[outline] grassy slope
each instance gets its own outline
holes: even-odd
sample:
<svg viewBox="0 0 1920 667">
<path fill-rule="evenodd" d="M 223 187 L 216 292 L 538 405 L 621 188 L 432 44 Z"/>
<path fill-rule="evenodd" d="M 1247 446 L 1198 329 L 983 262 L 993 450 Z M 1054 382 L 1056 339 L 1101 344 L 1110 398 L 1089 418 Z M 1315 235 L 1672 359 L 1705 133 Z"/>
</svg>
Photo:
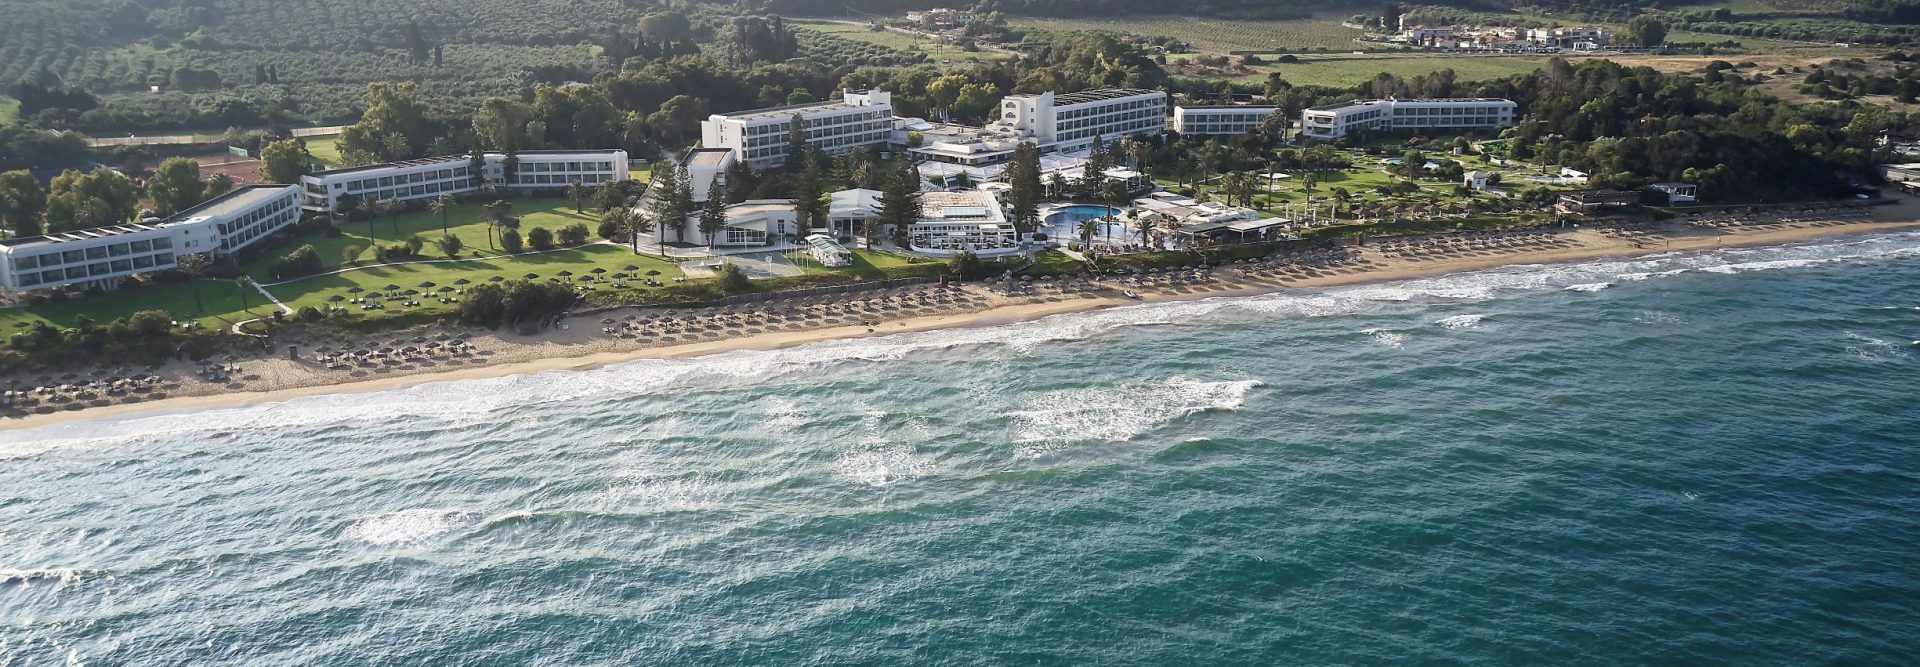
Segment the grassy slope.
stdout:
<svg viewBox="0 0 1920 667">
<path fill-rule="evenodd" d="M 1351 40 L 1362 32 L 1341 25 L 1341 18 L 1325 17 L 1303 20 L 1253 20 L 1207 19 L 1178 16 L 1138 16 L 1121 18 L 1018 18 L 1010 22 L 1016 27 L 1055 31 L 1098 30 L 1168 36 L 1189 43 L 1198 51 L 1216 53 L 1231 51 L 1296 52 L 1312 49 L 1351 50 L 1357 47 Z"/>
<path fill-rule="evenodd" d="M 19 102 L 12 98 L 4 96 L 0 96 L 0 124 L 8 123 L 17 119 L 18 113 Z"/>
<path fill-rule="evenodd" d="M 430 241 L 424 253 L 439 255 L 430 243 L 442 235 L 441 220 L 426 210 L 403 213 L 390 220 L 384 215 L 372 220 L 370 237 L 367 221 L 339 224 L 340 236 L 303 239 L 302 243 L 311 243 L 328 269 L 338 268 L 344 262 L 343 251 L 348 246 L 358 246 L 362 250 L 356 257 L 361 261 L 371 261 L 373 244 L 394 245 L 416 233 Z M 546 228 L 557 233 L 560 227 L 577 222 L 586 224 L 591 230 L 598 224 L 598 215 L 594 213 L 575 213 L 565 198 L 524 198 L 512 200 L 512 214 L 521 219 L 520 232 L 523 238 L 534 228 Z M 457 206 L 447 216 L 448 232 L 460 238 L 464 244 L 463 256 L 478 252 L 486 256 L 500 256 L 499 250 L 489 248 L 489 235 L 484 204 L 475 202 Z M 266 270 L 274 258 L 265 258 L 244 268 L 262 282 L 272 281 Z"/>
<path fill-rule="evenodd" d="M 337 168 L 345 165 L 335 142 L 339 135 L 320 135 L 305 138 L 306 145 L 309 153 L 326 168 Z"/>
<path fill-rule="evenodd" d="M 1008 58 L 1007 54 L 990 51 L 967 52 L 951 45 L 943 45 L 933 41 L 893 31 L 873 31 L 864 25 L 856 25 L 817 20 L 793 20 L 788 23 L 792 27 L 826 33 L 847 39 L 871 43 L 903 51 L 923 51 L 936 60 L 950 60 L 956 63 L 993 61 Z"/>
</svg>

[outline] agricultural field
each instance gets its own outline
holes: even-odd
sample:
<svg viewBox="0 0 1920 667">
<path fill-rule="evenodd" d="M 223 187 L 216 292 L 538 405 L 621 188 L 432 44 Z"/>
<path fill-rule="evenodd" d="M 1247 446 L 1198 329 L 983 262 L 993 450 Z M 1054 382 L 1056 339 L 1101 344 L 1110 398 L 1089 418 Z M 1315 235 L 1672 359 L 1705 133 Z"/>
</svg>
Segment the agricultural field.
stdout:
<svg viewBox="0 0 1920 667">
<path fill-rule="evenodd" d="M 1467 56 L 1437 57 L 1387 56 L 1366 58 L 1350 57 L 1303 58 L 1297 63 L 1270 63 L 1254 67 L 1256 73 L 1242 78 L 1263 79 L 1270 73 L 1277 73 L 1293 84 L 1350 87 L 1364 83 L 1383 71 L 1406 79 L 1451 68 L 1459 81 L 1476 81 L 1500 78 L 1534 71 L 1548 62 L 1546 57 L 1514 56 Z"/>
<path fill-rule="evenodd" d="M 1006 53 L 986 50 L 971 52 L 964 51 L 956 46 L 892 30 L 874 31 L 868 25 L 815 19 L 791 20 L 788 25 L 804 31 L 818 33 L 841 39 L 870 44 L 895 51 L 924 54 L 930 60 L 937 63 L 989 62 L 1010 57 Z"/>
<path fill-rule="evenodd" d="M 1210 19 L 1174 16 L 1153 17 L 1136 16 L 1120 18 L 1015 18 L 1008 21 L 1013 28 L 1055 31 L 1098 30 L 1152 36 L 1166 36 L 1188 43 L 1197 51 L 1211 53 L 1246 51 L 1266 53 L 1299 52 L 1313 50 L 1351 51 L 1357 47 L 1352 38 L 1360 36 L 1362 31 L 1342 26 L 1340 17 L 1326 16 L 1300 20 L 1254 20 Z"/>
</svg>

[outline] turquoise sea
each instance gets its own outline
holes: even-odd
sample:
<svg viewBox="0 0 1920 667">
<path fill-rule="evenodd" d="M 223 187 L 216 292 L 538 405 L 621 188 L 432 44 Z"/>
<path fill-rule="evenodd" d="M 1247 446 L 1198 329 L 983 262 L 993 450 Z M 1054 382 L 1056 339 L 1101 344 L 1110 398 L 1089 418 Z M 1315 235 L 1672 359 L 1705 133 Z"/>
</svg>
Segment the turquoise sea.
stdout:
<svg viewBox="0 0 1920 667">
<path fill-rule="evenodd" d="M 1389 284 L 1130 307 L 1001 326 L 831 342 L 795 348 L 308 398 L 282 404 L 78 423 L 0 434 L 0 665 L 794 665 L 798 664 L 1561 665 L 1913 665 L 1920 659 L 1920 233 L 1634 259 L 1512 268 Z"/>
</svg>

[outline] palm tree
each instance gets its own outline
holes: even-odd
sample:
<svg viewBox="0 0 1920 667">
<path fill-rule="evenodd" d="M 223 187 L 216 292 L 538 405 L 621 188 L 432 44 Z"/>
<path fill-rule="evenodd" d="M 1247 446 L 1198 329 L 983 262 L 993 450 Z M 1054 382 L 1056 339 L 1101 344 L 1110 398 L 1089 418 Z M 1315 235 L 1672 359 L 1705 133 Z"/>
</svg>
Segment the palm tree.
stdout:
<svg viewBox="0 0 1920 667">
<path fill-rule="evenodd" d="M 486 205 L 488 220 L 489 248 L 494 249 L 494 238 L 496 230 L 503 225 L 513 206 L 510 201 L 502 200 L 496 200 Z"/>
<path fill-rule="evenodd" d="M 234 279 L 233 281 L 239 292 L 243 311 L 248 309 L 247 293 L 252 287 L 253 282 L 251 278 L 243 275 Z"/>
<path fill-rule="evenodd" d="M 571 179 L 566 189 L 566 194 L 571 201 L 577 213 L 581 213 L 583 208 L 583 201 L 587 195 L 587 190 L 578 178 Z"/>
<path fill-rule="evenodd" d="M 383 207 L 388 217 L 396 238 L 400 238 L 400 231 L 397 224 L 397 215 L 404 206 L 397 198 L 390 198 L 385 203 Z"/>
<path fill-rule="evenodd" d="M 189 283 L 192 289 L 196 305 L 196 314 L 204 311 L 204 309 L 198 284 L 198 279 L 207 268 L 209 263 L 205 256 L 197 254 L 187 254 L 177 258 L 175 266 L 189 277 Z"/>
<path fill-rule="evenodd" d="M 1140 236 L 1142 246 L 1150 245 L 1150 236 L 1156 226 L 1154 218 L 1150 217 L 1144 217 L 1135 219 L 1136 231 Z"/>
<path fill-rule="evenodd" d="M 439 217 L 442 224 L 443 235 L 448 234 L 448 213 L 456 206 L 456 200 L 450 195 L 443 194 L 431 200 L 428 206 L 430 212 Z"/>
<path fill-rule="evenodd" d="M 1091 245 L 1091 237 L 1098 227 L 1097 218 L 1086 218 L 1078 222 L 1078 231 L 1083 240 L 1083 244 L 1090 247 Z"/>
</svg>

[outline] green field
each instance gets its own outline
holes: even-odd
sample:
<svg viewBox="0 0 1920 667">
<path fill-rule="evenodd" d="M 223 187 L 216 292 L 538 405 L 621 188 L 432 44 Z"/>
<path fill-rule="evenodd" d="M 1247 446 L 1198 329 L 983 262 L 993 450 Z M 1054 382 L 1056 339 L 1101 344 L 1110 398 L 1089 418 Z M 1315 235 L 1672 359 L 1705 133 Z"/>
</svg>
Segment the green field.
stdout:
<svg viewBox="0 0 1920 667">
<path fill-rule="evenodd" d="M 100 324 L 144 310 L 164 310 L 183 318 L 196 312 L 193 285 L 182 282 L 149 286 L 136 290 L 89 297 L 74 297 L 62 303 L 0 309 L 0 336 L 8 336 L 33 322 L 46 321 L 58 326 L 72 326 L 82 314 Z M 245 292 L 247 309 L 241 308 L 242 288 L 229 281 L 199 281 L 201 301 L 208 316 L 199 319 L 208 327 L 217 327 L 242 320 L 271 315 L 273 309 L 257 292 L 250 289 Z"/>
<path fill-rule="evenodd" d="M 1215 53 L 1233 51 L 1280 52 L 1298 52 L 1315 49 L 1350 51 L 1358 46 L 1351 40 L 1361 35 L 1361 31 L 1343 26 L 1340 18 L 1327 17 L 1299 20 L 1254 20 L 1208 19 L 1174 16 L 1135 16 L 1122 18 L 1017 18 L 1009 21 L 1014 28 L 1059 31 L 1096 30 L 1171 37 L 1190 44 L 1197 51 Z"/>
<path fill-rule="evenodd" d="M 345 166 L 341 155 L 335 142 L 340 135 L 319 135 L 304 138 L 308 151 L 317 162 L 329 169 Z"/>
<path fill-rule="evenodd" d="M 1263 79 L 1270 73 L 1278 73 L 1294 85 L 1314 85 L 1349 87 L 1362 84 L 1384 71 L 1405 78 L 1451 69 L 1455 72 L 1457 81 L 1474 81 L 1500 78 L 1536 70 L 1548 62 L 1546 57 L 1510 56 L 1385 56 L 1374 58 L 1304 58 L 1298 63 L 1260 65 L 1255 67 L 1256 73 L 1240 78 Z"/>
<path fill-rule="evenodd" d="M 9 97 L 0 96 L 0 123 L 8 123 L 17 119 L 19 105 L 18 101 Z"/>
<path fill-rule="evenodd" d="M 917 51 L 925 53 L 936 63 L 986 62 L 1007 59 L 1008 54 L 992 51 L 967 52 L 953 45 L 893 31 L 873 31 L 867 25 L 842 23 L 823 20 L 794 20 L 787 23 L 792 27 L 824 33 L 845 39 L 869 43 L 902 51 Z"/>
<path fill-rule="evenodd" d="M 429 241 L 422 253 L 435 258 L 445 258 L 431 243 L 443 234 L 440 218 L 424 210 L 400 213 L 390 220 L 385 216 L 378 216 L 370 222 L 341 223 L 339 236 L 302 239 L 300 243 L 311 243 L 328 270 L 340 267 L 344 261 L 343 252 L 348 245 L 361 247 L 358 259 L 371 262 L 373 244 L 394 245 L 417 233 Z M 534 228 L 545 228 L 556 233 L 560 227 L 577 222 L 586 224 L 592 230 L 600 219 L 595 213 L 574 213 L 569 200 L 551 197 L 514 199 L 511 214 L 521 219 L 519 231 L 523 238 Z M 462 256 L 470 256 L 476 252 L 486 256 L 500 256 L 496 242 L 490 244 L 483 202 L 458 205 L 447 215 L 447 232 L 459 237 L 465 246 Z M 244 267 L 250 275 L 263 282 L 272 281 L 266 270 L 282 251 Z"/>
</svg>

